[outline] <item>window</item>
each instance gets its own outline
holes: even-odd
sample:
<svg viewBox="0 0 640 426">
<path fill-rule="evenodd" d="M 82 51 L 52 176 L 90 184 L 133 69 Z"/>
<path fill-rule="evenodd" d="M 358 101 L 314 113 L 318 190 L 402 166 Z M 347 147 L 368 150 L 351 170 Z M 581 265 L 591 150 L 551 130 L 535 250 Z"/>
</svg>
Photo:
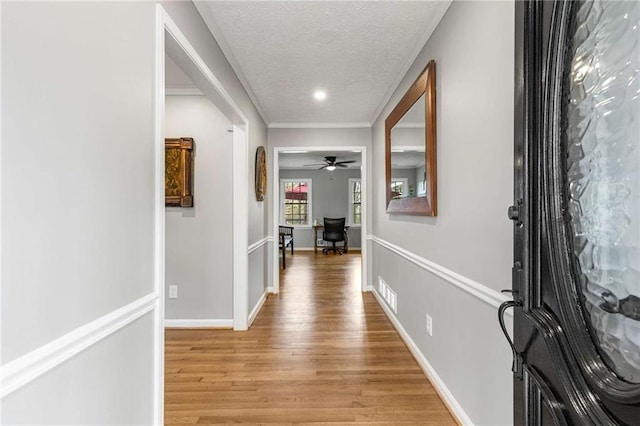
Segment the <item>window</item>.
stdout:
<svg viewBox="0 0 640 426">
<path fill-rule="evenodd" d="M 281 223 L 285 225 L 302 226 L 311 226 L 311 179 L 281 179 L 280 191 L 281 199 L 281 208 L 280 215 Z"/>
<path fill-rule="evenodd" d="M 351 226 L 360 226 L 362 219 L 362 208 L 361 201 L 362 199 L 361 180 L 352 178 L 353 179 L 349 179 L 349 216 L 346 222 Z"/>
<path fill-rule="evenodd" d="M 391 191 L 392 195 L 391 198 L 394 199 L 398 198 L 407 197 L 409 188 L 408 185 L 408 178 L 392 178 L 391 185 Z"/>
</svg>

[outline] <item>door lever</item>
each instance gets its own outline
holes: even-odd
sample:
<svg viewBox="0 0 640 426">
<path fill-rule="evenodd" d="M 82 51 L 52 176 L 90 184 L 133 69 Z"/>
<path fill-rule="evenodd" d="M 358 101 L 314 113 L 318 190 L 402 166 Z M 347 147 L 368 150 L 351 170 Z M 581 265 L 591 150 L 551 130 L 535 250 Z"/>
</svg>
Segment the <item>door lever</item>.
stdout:
<svg viewBox="0 0 640 426">
<path fill-rule="evenodd" d="M 507 309 L 521 306 L 521 304 L 513 299 L 502 303 L 499 308 L 498 313 L 498 318 L 500 326 L 510 347 L 511 347 L 513 359 L 512 366 L 512 371 L 518 379 L 522 379 L 522 367 L 523 361 L 522 354 L 516 350 L 514 343 L 507 330 L 504 319 L 504 315 Z M 513 294 L 517 294 L 517 291 L 511 290 L 502 290 L 502 292 L 508 292 Z"/>
</svg>

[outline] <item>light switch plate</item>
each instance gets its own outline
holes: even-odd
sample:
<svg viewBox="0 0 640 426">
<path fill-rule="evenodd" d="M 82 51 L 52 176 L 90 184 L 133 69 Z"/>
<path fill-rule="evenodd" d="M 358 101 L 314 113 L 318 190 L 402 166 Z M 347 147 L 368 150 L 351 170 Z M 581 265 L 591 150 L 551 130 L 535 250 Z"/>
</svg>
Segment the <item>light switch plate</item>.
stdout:
<svg viewBox="0 0 640 426">
<path fill-rule="evenodd" d="M 176 299 L 174 298 L 178 298 L 178 286 L 176 285 L 170 285 L 169 288 L 169 298 Z"/>
</svg>

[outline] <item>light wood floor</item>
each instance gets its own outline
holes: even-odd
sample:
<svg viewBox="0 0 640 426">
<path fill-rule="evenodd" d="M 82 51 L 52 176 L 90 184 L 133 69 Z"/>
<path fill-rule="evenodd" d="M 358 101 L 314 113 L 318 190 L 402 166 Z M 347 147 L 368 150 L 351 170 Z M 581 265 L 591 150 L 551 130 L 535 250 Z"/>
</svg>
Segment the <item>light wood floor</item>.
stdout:
<svg viewBox="0 0 640 426">
<path fill-rule="evenodd" d="M 228 330 L 166 330 L 165 424 L 204 424 L 245 423 L 266 425 L 317 424 L 378 424 L 451 425 L 455 422 L 371 294 L 360 293 L 360 254 L 328 255 L 299 252 L 287 257 L 287 270 L 281 273 L 280 295 L 271 295 L 249 331 L 239 332 Z"/>
</svg>

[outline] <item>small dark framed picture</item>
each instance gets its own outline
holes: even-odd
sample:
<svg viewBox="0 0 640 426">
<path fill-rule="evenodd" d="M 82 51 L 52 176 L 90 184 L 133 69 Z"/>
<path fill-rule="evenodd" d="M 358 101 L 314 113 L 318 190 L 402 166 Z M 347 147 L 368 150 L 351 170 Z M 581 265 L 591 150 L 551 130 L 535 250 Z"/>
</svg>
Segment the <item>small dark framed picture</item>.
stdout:
<svg viewBox="0 0 640 426">
<path fill-rule="evenodd" d="M 266 158 L 266 154 L 264 146 L 259 146 L 256 151 L 255 164 L 255 189 L 256 197 L 257 201 L 262 201 L 265 199 L 267 188 L 267 173 Z"/>
</svg>

